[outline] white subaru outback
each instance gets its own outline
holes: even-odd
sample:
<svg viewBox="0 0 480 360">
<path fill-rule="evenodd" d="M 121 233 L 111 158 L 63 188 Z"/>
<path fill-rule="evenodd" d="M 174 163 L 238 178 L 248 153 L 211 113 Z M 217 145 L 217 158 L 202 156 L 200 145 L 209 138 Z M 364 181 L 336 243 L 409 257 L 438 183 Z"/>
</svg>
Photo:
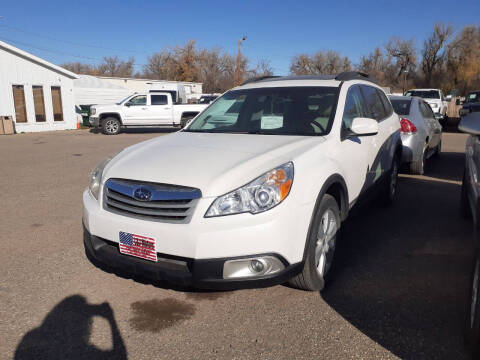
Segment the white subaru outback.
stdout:
<svg viewBox="0 0 480 360">
<path fill-rule="evenodd" d="M 309 290 L 322 290 L 332 263 L 338 232 L 349 211 L 361 195 L 376 193 L 390 203 L 395 196 L 401 147 L 399 136 L 400 122 L 384 92 L 363 73 L 350 72 L 333 76 L 275 77 L 252 80 L 225 93 L 180 131 L 143 142 L 127 148 L 114 157 L 103 162 L 93 171 L 89 188 L 83 194 L 84 243 L 87 255 L 92 261 L 120 271 L 172 282 L 180 285 L 208 288 L 238 288 L 268 286 L 289 281 L 298 288 Z"/>
</svg>

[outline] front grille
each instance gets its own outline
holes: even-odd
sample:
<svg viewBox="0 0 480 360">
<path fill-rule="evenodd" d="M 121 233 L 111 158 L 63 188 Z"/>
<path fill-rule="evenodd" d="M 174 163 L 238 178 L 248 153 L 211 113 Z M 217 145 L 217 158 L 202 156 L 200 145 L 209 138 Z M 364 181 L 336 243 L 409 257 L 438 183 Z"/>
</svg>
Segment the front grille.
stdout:
<svg viewBox="0 0 480 360">
<path fill-rule="evenodd" d="M 108 211 L 126 216 L 156 221 L 178 223 L 185 223 L 189 222 L 197 201 L 201 197 L 201 193 L 199 189 L 175 185 L 153 183 L 149 182 L 144 182 L 122 179 L 110 179 L 105 183 L 104 190 L 104 208 Z M 151 195 L 149 200 L 140 200 L 135 197 L 135 193 L 138 189 L 147 190 Z"/>
</svg>

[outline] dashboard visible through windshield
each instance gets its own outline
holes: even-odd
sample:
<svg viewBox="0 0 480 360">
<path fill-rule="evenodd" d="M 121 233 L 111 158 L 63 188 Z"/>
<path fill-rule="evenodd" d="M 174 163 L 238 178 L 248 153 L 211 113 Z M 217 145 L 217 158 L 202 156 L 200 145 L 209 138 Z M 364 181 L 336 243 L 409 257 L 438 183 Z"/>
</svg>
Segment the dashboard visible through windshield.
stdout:
<svg viewBox="0 0 480 360">
<path fill-rule="evenodd" d="M 200 115 L 196 119 L 184 132 L 235 133 L 276 135 L 307 135 L 312 136 L 325 135 L 330 131 L 335 113 L 338 95 L 338 87 L 267 87 L 263 88 L 230 91 L 220 98 Z"/>
</svg>

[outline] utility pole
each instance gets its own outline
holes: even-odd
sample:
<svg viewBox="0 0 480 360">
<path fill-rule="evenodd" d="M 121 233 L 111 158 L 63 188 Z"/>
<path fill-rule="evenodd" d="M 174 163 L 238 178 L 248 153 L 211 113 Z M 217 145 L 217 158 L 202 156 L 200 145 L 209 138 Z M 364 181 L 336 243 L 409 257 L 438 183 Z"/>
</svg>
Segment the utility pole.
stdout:
<svg viewBox="0 0 480 360">
<path fill-rule="evenodd" d="M 406 79 L 408 71 L 409 70 L 404 70 L 403 73 L 404 77 L 403 75 L 403 90 L 402 94 L 404 94 L 406 90 Z"/>
<path fill-rule="evenodd" d="M 237 79 L 236 84 L 237 86 L 241 84 L 242 83 L 241 64 L 241 45 L 243 40 L 244 42 L 247 38 L 246 34 L 245 36 L 238 40 L 238 49 L 237 68 Z"/>
</svg>

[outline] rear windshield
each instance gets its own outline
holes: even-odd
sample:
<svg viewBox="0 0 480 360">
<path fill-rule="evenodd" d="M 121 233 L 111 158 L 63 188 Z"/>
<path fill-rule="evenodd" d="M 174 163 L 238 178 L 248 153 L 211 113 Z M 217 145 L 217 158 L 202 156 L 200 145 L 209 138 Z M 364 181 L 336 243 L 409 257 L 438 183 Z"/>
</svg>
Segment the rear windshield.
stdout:
<svg viewBox="0 0 480 360">
<path fill-rule="evenodd" d="M 405 93 L 405 96 L 415 96 L 420 97 L 426 99 L 440 99 L 440 96 L 439 91 L 435 90 L 410 90 Z"/>
<path fill-rule="evenodd" d="M 335 113 L 338 94 L 338 88 L 334 87 L 273 87 L 230 91 L 221 97 L 201 114 L 196 119 L 184 132 L 237 133 L 276 135 L 325 135 L 330 131 Z"/>
<path fill-rule="evenodd" d="M 398 115 L 409 115 L 410 111 L 411 104 L 411 100 L 390 99 L 393 107 L 395 111 Z"/>
<path fill-rule="evenodd" d="M 467 103 L 480 102 L 480 92 L 472 92 L 471 94 L 470 92 L 466 98 L 465 102 Z"/>
</svg>

